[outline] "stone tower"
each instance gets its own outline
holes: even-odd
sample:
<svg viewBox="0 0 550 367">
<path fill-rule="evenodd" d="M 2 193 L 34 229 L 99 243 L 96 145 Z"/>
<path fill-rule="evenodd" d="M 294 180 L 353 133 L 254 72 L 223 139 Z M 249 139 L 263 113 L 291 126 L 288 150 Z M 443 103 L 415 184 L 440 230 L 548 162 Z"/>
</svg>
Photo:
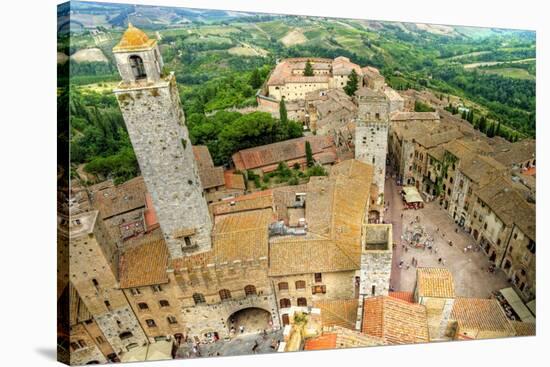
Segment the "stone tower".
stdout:
<svg viewBox="0 0 550 367">
<path fill-rule="evenodd" d="M 392 224 L 366 224 L 364 232 L 365 234 L 362 242 L 360 278 L 357 320 L 356 326 L 357 330 L 361 330 L 363 314 L 362 308 L 365 299 L 378 296 L 387 296 L 389 292 L 393 250 L 392 228 Z"/>
<path fill-rule="evenodd" d="M 383 205 L 384 199 L 384 190 L 386 159 L 389 124 L 389 102 L 383 92 L 379 91 L 375 91 L 365 87 L 360 89 L 356 93 L 356 98 L 358 106 L 358 111 L 357 124 L 355 134 L 355 158 L 365 163 L 375 166 L 374 177 L 374 182 L 378 187 L 379 196 L 376 205 Z"/>
<path fill-rule="evenodd" d="M 130 24 L 119 43 L 112 49 L 122 81 L 115 91 L 138 162 L 148 190 L 152 197 L 158 220 L 172 259 L 195 253 L 206 251 L 211 248 L 211 233 L 212 225 L 193 153 L 176 83 L 173 73 L 164 76 L 162 69 L 163 63 L 156 41 L 148 38 L 146 34 Z"/>
<path fill-rule="evenodd" d="M 149 343 L 146 336 L 123 292 L 118 285 L 118 254 L 116 246 L 109 236 L 97 210 L 84 212 L 71 216 L 69 227 L 70 243 L 70 252 L 69 261 L 71 282 L 103 334 L 117 355 L 127 351 L 136 345 L 140 346 Z"/>
</svg>

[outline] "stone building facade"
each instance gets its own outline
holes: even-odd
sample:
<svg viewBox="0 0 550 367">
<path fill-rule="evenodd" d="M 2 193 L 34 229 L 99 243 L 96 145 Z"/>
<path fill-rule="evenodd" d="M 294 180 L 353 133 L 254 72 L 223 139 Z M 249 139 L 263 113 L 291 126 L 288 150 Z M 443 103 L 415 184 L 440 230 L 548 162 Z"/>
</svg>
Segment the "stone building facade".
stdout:
<svg viewBox="0 0 550 367">
<path fill-rule="evenodd" d="M 113 50 L 122 81 L 114 92 L 117 97 L 141 171 L 148 189 L 151 194 L 158 219 L 167 243 L 171 257 L 177 258 L 189 253 L 207 251 L 211 246 L 210 232 L 212 227 L 197 166 L 195 162 L 174 75 L 170 74 L 165 77 L 162 73 L 162 60 L 155 40 L 150 40 L 145 33 L 130 25 L 119 43 Z"/>
<path fill-rule="evenodd" d="M 271 73 L 264 87 L 265 88 L 264 95 L 279 101 L 283 98 L 287 101 L 291 101 L 299 99 L 303 100 L 308 92 L 319 90 L 337 88 L 342 88 L 347 84 L 348 78 L 353 69 L 357 74 L 360 82 L 363 76 L 362 70 L 358 65 L 351 62 L 348 58 L 340 56 L 334 59 L 318 58 L 292 58 L 281 60 Z M 311 64 L 313 71 L 313 76 L 305 76 L 304 72 L 307 61 Z M 257 103 L 261 106 L 263 100 L 260 98 Z"/>
<path fill-rule="evenodd" d="M 118 287 L 118 252 L 115 245 L 108 235 L 103 223 L 100 219 L 97 211 L 89 211 L 71 217 L 70 227 L 71 241 L 70 263 L 71 275 L 71 282 L 78 293 L 109 344 L 117 355 L 133 348 L 148 343 L 143 330 L 124 294 Z"/>
<path fill-rule="evenodd" d="M 384 201 L 383 193 L 384 189 L 388 136 L 389 122 L 389 104 L 385 94 L 366 88 L 362 88 L 356 92 L 356 96 L 358 107 L 357 125 L 355 131 L 355 158 L 359 160 L 375 167 L 374 178 L 374 184 L 378 186 L 381 195 L 377 198 L 377 204 L 382 205 Z"/>
</svg>

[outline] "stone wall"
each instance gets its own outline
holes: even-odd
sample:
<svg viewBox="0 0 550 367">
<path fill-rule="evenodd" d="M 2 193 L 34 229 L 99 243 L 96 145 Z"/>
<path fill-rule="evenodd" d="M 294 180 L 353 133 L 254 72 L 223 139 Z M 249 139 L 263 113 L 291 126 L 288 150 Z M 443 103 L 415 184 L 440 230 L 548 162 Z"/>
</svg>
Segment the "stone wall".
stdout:
<svg viewBox="0 0 550 367">
<path fill-rule="evenodd" d="M 298 306 L 298 298 L 305 298 L 307 301 L 307 306 L 312 306 L 314 302 L 319 301 L 327 300 L 348 299 L 355 298 L 355 281 L 356 271 L 343 271 L 339 272 L 331 272 L 321 273 L 321 282 L 315 282 L 315 278 L 314 274 L 303 274 L 275 277 L 271 277 L 275 291 L 277 300 L 279 307 L 281 306 L 281 299 L 290 299 L 290 307 Z M 313 294 L 313 286 L 325 285 L 326 293 L 317 293 Z M 296 281 L 305 281 L 305 289 L 296 289 Z M 279 283 L 288 283 L 288 290 L 283 289 L 279 291 Z M 281 314 L 287 313 L 288 309 L 280 309 Z"/>
<path fill-rule="evenodd" d="M 275 298 L 273 294 L 265 294 L 261 295 L 241 296 L 211 304 L 201 304 L 182 308 L 182 317 L 187 328 L 187 335 L 193 339 L 197 338 L 200 340 L 204 338 L 204 334 L 216 331 L 221 338 L 228 337 L 230 329 L 229 318 L 238 311 L 249 308 L 260 308 L 270 313 L 272 324 L 274 329 L 280 329 L 279 316 L 277 310 Z"/>
<path fill-rule="evenodd" d="M 181 292 L 172 271 L 169 275 L 169 282 L 164 284 L 159 284 L 160 288 L 153 289 L 153 287 L 149 286 L 123 290 L 134 312 L 151 343 L 155 337 L 179 334 L 185 335 L 186 329 L 181 312 L 181 302 L 179 298 L 181 296 Z M 146 324 L 148 319 L 154 320 L 156 326 L 151 327 Z M 140 302 L 147 304 L 147 309 L 143 309 L 139 307 Z M 168 317 L 175 318 L 175 323 L 169 322 Z M 163 300 L 163 305 L 160 304 Z"/>
<path fill-rule="evenodd" d="M 390 285 L 390 281 L 393 249 L 392 242 L 392 224 L 371 224 L 366 226 L 366 241 L 361 256 L 360 287 L 360 293 L 362 297 L 366 298 L 383 295 L 388 295 Z M 380 241 L 385 240 L 385 248 L 381 248 Z M 374 247 L 368 245 L 374 242 Z"/>
<path fill-rule="evenodd" d="M 71 242 L 70 261 L 71 281 L 85 305 L 94 318 L 101 331 L 117 354 L 125 350 L 126 345 L 130 343 L 146 344 L 147 340 L 137 319 L 132 311 L 124 294 L 118 287 L 117 273 L 118 269 L 118 253 L 115 245 L 109 236 L 97 211 L 92 211 L 79 216 L 80 225 L 73 225 L 71 229 Z M 132 332 L 132 337 L 126 340 L 121 340 L 118 335 L 124 331 Z"/>
<path fill-rule="evenodd" d="M 81 347 L 78 349 L 74 349 L 71 346 L 70 361 L 70 365 L 84 365 L 90 362 L 96 361 L 102 364 L 107 362 L 105 357 L 97 346 L 95 341 L 87 332 L 83 324 L 76 324 L 71 327 L 70 340 L 72 346 L 74 342 Z"/>
<path fill-rule="evenodd" d="M 118 100 L 146 186 L 151 195 L 158 219 L 170 253 L 171 258 L 179 258 L 186 254 L 206 251 L 212 247 L 210 234 L 212 227 L 204 195 L 187 130 L 174 75 L 172 73 L 166 80 L 162 80 L 155 84 L 143 87 L 135 86 L 114 91 Z"/>
</svg>

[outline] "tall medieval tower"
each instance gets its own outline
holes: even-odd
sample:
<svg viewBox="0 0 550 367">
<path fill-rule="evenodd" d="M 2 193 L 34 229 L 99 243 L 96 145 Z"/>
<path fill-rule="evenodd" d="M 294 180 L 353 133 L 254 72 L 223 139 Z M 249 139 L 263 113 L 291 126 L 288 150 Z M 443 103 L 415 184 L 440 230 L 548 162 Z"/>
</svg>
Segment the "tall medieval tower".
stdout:
<svg viewBox="0 0 550 367">
<path fill-rule="evenodd" d="M 358 111 L 357 124 L 355 132 L 355 158 L 363 162 L 374 166 L 374 182 L 378 187 L 379 194 L 376 205 L 383 205 L 384 201 L 384 191 L 387 145 L 389 125 L 389 103 L 385 95 L 380 91 L 375 91 L 365 87 L 360 89 L 356 93 L 356 97 L 358 105 Z"/>
<path fill-rule="evenodd" d="M 193 153 L 176 83 L 174 74 L 163 75 L 163 63 L 156 40 L 151 39 L 143 32 L 130 24 L 118 45 L 112 48 L 122 80 L 115 92 L 138 162 L 148 190 L 152 197 L 157 216 L 172 259 L 195 253 L 206 251 L 211 248 L 211 233 L 212 225 Z"/>
</svg>

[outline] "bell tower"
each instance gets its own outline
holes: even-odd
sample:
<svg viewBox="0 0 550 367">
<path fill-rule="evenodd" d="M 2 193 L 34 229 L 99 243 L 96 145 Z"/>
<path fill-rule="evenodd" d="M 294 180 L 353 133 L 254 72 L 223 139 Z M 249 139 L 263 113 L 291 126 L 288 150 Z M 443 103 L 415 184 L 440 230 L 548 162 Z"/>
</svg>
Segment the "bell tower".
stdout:
<svg viewBox="0 0 550 367">
<path fill-rule="evenodd" d="M 113 49 L 118 69 L 122 80 L 114 92 L 116 96 L 143 176 L 148 190 L 152 197 L 156 213 L 172 259 L 209 250 L 211 246 L 211 233 L 212 225 L 192 149 L 176 82 L 174 73 L 164 74 L 163 63 L 156 40 L 150 38 L 143 32 L 130 24 L 120 41 Z"/>
</svg>

